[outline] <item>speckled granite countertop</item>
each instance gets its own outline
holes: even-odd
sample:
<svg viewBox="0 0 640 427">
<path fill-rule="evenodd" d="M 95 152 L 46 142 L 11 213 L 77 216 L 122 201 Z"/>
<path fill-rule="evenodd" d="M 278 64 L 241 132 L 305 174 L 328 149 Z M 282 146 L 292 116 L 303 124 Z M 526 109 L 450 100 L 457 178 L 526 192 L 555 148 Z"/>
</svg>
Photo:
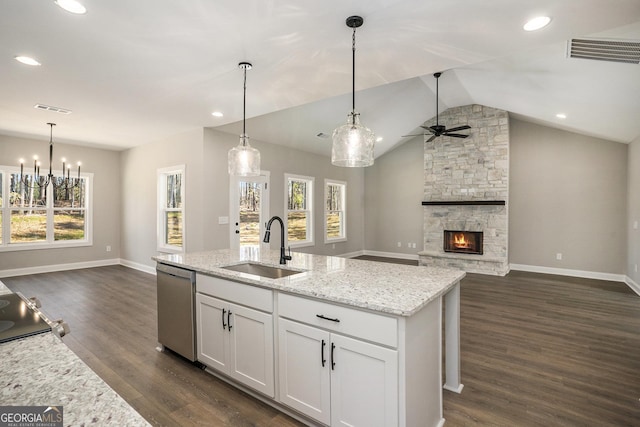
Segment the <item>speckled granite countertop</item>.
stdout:
<svg viewBox="0 0 640 427">
<path fill-rule="evenodd" d="M 65 426 L 149 426 L 146 421 L 67 347 L 62 341 L 50 332 L 0 344 L 0 358 L 2 366 L 0 373 L 0 403 L 4 406 L 63 406 L 63 421 Z"/>
<path fill-rule="evenodd" d="M 293 259 L 287 263 L 286 268 L 304 272 L 279 279 L 272 279 L 224 269 L 220 267 L 251 261 L 256 263 L 274 266 L 279 266 L 279 250 L 260 250 L 256 248 L 243 248 L 239 250 L 228 249 L 182 254 L 169 254 L 153 257 L 157 262 L 189 269 L 201 273 L 273 289 L 386 313 L 410 317 L 427 304 L 447 291 L 465 276 L 465 271 L 451 269 L 419 266 L 413 266 L 298 253 L 292 252 Z"/>
</svg>

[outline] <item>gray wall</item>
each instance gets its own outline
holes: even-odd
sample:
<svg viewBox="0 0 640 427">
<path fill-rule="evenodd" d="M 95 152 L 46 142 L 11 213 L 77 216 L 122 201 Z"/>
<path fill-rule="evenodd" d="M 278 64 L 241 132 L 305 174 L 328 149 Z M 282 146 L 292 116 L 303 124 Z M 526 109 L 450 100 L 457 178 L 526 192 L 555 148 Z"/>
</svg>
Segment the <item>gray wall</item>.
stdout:
<svg viewBox="0 0 640 427">
<path fill-rule="evenodd" d="M 511 118 L 510 240 L 510 263 L 618 274 L 626 272 L 627 234 L 627 145 L 584 136 Z M 556 253 L 562 253 L 562 260 L 556 260 Z"/>
<path fill-rule="evenodd" d="M 628 148 L 628 240 L 628 251 L 627 274 L 635 283 L 640 285 L 640 272 L 636 271 L 636 268 L 640 269 L 640 136 L 635 141 L 630 144 Z M 638 222 L 638 229 L 633 228 L 634 222 Z"/>
<path fill-rule="evenodd" d="M 61 169 L 60 157 L 82 161 L 83 172 L 93 173 L 93 246 L 72 248 L 42 249 L 0 253 L 0 270 L 16 269 L 41 266 L 115 259 L 120 258 L 120 193 L 120 174 L 119 152 L 59 143 L 54 141 L 54 169 Z M 28 159 L 37 153 L 41 159 L 48 159 L 48 141 L 0 135 L 0 164 L 7 166 L 18 166 L 18 158 Z M 106 245 L 111 246 L 112 252 L 106 252 Z M 48 160 L 44 160 L 44 167 L 48 169 Z"/>
<path fill-rule="evenodd" d="M 424 138 L 420 136 L 410 140 L 391 151 L 376 159 L 374 165 L 365 169 L 365 210 L 366 214 L 365 229 L 365 249 L 373 251 L 418 255 L 416 254 L 423 249 L 423 208 L 421 204 L 424 194 Z M 408 248 L 407 243 L 416 243 L 416 248 Z M 397 247 L 397 242 L 401 242 L 401 247 Z"/>
<path fill-rule="evenodd" d="M 204 184 L 202 175 L 203 165 L 209 163 L 205 161 L 203 146 L 203 130 L 200 128 L 153 143 L 140 146 L 121 152 L 120 158 L 122 173 L 120 201 L 122 222 L 121 233 L 121 258 L 126 261 L 151 267 L 155 264 L 150 258 L 157 253 L 156 225 L 157 221 L 157 169 L 180 165 L 185 165 L 185 216 L 185 247 L 187 251 L 198 251 L 204 249 L 204 240 L 202 231 L 203 217 L 202 189 Z"/>
<path fill-rule="evenodd" d="M 145 267 L 153 267 L 152 256 L 156 254 L 156 189 L 157 169 L 182 164 L 186 165 L 185 247 L 188 252 L 229 247 L 229 225 L 218 225 L 218 216 L 229 216 L 229 178 L 227 168 L 227 151 L 238 143 L 238 137 L 210 129 L 199 129 L 160 141 L 127 150 L 121 153 L 122 180 L 121 193 L 122 236 L 121 259 Z M 270 199 L 271 215 L 284 215 L 284 173 L 292 173 L 316 177 L 315 205 L 316 213 L 315 231 L 316 235 L 316 245 L 297 250 L 319 254 L 341 254 L 362 250 L 363 244 L 364 171 L 360 170 L 333 167 L 328 158 L 260 141 L 250 141 L 261 153 L 262 169 L 269 171 L 271 176 Z M 322 226 L 323 204 L 323 183 L 325 178 L 347 181 L 348 207 L 347 241 L 333 245 L 324 245 Z M 275 238 L 272 244 L 275 249 L 279 243 Z"/>
</svg>

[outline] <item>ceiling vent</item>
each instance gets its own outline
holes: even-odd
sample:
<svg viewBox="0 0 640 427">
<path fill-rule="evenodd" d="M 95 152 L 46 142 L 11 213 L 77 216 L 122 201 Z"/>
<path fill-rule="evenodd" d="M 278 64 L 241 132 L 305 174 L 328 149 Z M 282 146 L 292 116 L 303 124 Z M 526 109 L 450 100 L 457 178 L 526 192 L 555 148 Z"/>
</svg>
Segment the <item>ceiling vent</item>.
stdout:
<svg viewBox="0 0 640 427">
<path fill-rule="evenodd" d="M 626 40 L 604 39 L 571 39 L 568 44 L 568 57 L 614 62 L 640 64 L 640 42 Z"/>
<path fill-rule="evenodd" d="M 36 104 L 35 106 L 34 104 L 34 108 L 58 113 L 67 115 L 71 113 L 72 112 L 71 110 L 57 107 L 40 104 Z"/>
</svg>

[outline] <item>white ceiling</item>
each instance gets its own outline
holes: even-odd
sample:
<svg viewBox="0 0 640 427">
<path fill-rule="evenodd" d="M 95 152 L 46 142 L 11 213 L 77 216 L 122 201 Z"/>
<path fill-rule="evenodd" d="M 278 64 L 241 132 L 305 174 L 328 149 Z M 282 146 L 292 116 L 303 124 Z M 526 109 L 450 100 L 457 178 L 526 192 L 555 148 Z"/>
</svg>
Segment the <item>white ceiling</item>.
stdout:
<svg viewBox="0 0 640 427">
<path fill-rule="evenodd" d="M 238 61 L 251 61 L 255 67 L 247 74 L 247 133 L 255 140 L 277 143 L 328 155 L 332 140 L 315 137 L 320 131 L 328 135 L 345 120 L 351 105 L 351 30 L 345 24 L 345 18 L 356 13 L 366 20 L 357 32 L 356 105 L 363 123 L 385 139 L 376 147 L 377 156 L 408 139 L 400 136 L 414 132 L 424 121 L 435 115 L 435 72 L 447 70 L 440 79 L 440 112 L 449 107 L 477 103 L 507 110 L 521 118 L 620 142 L 630 142 L 640 135 L 640 66 L 565 58 L 566 41 L 572 37 L 595 36 L 640 41 L 640 0 L 493 0 L 489 1 L 465 0 L 323 0 L 249 0 L 232 2 L 219 0 L 82 0 L 88 10 L 87 15 L 73 15 L 57 7 L 52 0 L 4 0 L 0 5 L 0 133 L 48 140 L 50 120 L 57 123 L 53 140 L 123 149 L 200 127 L 215 127 L 238 135 L 242 116 L 242 71 L 237 68 Z M 542 14 L 553 17 L 549 27 L 527 34 L 521 27 L 528 18 Z M 34 56 L 43 64 L 39 67 L 28 67 L 12 59 L 18 55 Z M 69 109 L 74 113 L 65 115 L 32 108 L 38 103 Z M 210 115 L 215 109 L 225 113 L 221 120 Z M 564 122 L 554 117 L 559 111 L 569 116 Z"/>
</svg>

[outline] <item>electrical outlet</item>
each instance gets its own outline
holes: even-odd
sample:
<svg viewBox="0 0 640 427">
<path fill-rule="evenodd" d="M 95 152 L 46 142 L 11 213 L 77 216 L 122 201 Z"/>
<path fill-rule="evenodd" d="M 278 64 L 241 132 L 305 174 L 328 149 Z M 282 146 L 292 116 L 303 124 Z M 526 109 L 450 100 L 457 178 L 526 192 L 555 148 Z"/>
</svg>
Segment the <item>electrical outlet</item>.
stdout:
<svg viewBox="0 0 640 427">
<path fill-rule="evenodd" d="M 638 265 L 636 264 L 635 263 L 634 267 L 636 274 L 638 271 Z"/>
<path fill-rule="evenodd" d="M 111 252 L 111 247 L 112 246 L 108 245 L 106 247 L 106 252 Z"/>
<path fill-rule="evenodd" d="M 558 260 L 562 260 L 562 253 L 557 253 L 556 255 L 556 259 Z"/>
<path fill-rule="evenodd" d="M 402 247 L 402 246 L 401 242 L 397 242 L 397 247 L 400 247 L 398 248 Z"/>
<path fill-rule="evenodd" d="M 637 231 L 638 227 L 638 221 L 636 221 L 638 220 L 634 221 L 633 225 L 633 229 L 636 229 Z"/>
<path fill-rule="evenodd" d="M 412 243 L 411 246 L 411 247 L 415 249 L 416 247 L 416 243 Z"/>
<path fill-rule="evenodd" d="M 335 243 L 332 244 L 332 249 L 335 249 Z"/>
</svg>

